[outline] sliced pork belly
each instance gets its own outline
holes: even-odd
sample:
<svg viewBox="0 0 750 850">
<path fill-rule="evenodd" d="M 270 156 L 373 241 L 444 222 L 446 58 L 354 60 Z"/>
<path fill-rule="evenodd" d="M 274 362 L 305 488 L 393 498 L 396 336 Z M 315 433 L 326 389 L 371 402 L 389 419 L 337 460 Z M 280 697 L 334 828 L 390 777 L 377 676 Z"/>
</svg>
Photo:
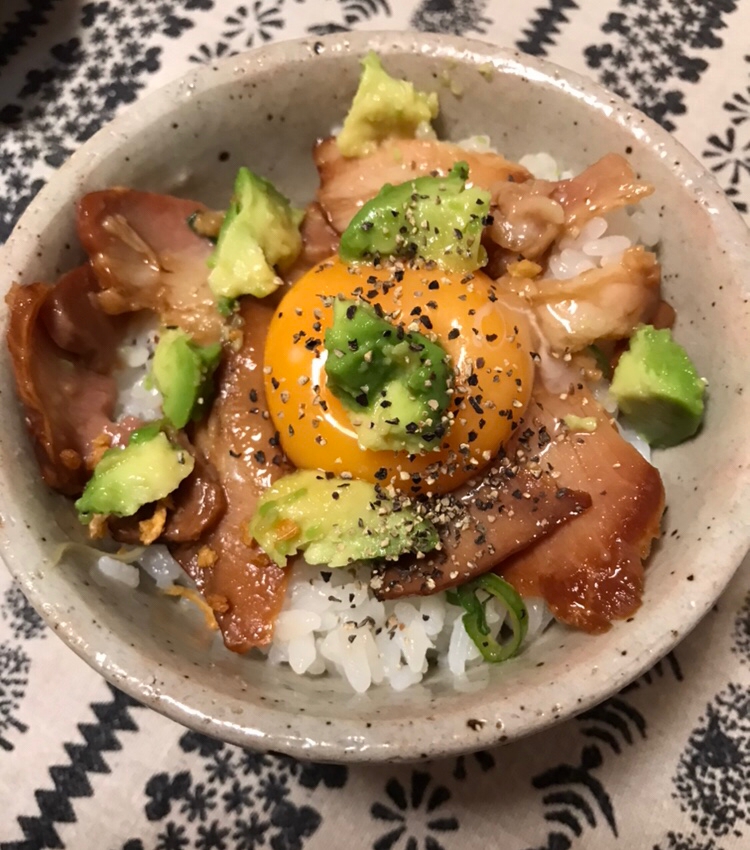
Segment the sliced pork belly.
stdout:
<svg viewBox="0 0 750 850">
<path fill-rule="evenodd" d="M 565 213 L 566 231 L 576 233 L 589 220 L 625 206 L 635 204 L 655 192 L 652 185 L 638 179 L 628 161 L 618 154 L 609 153 L 574 177 L 554 183 L 550 197 L 561 205 Z"/>
<path fill-rule="evenodd" d="M 253 514 L 260 494 L 279 477 L 292 470 L 285 459 L 270 419 L 264 418 L 263 349 L 267 329 L 274 312 L 274 306 L 246 297 L 239 312 L 245 323 L 242 345 L 238 352 L 228 351 L 217 375 L 217 394 L 209 417 L 195 429 L 194 443 L 218 472 L 227 500 L 226 512 L 212 530 L 195 544 L 171 546 L 172 554 L 196 584 L 214 611 L 228 649 L 240 652 L 270 643 L 273 625 L 283 603 L 287 580 L 286 573 L 270 561 L 248 537 L 245 528 Z"/>
<path fill-rule="evenodd" d="M 579 351 L 601 340 L 615 340 L 629 338 L 640 323 L 649 321 L 658 314 L 660 302 L 660 266 L 654 254 L 645 250 L 641 245 L 626 249 L 619 261 L 609 263 L 601 268 L 592 269 L 566 280 L 548 278 L 522 284 L 523 294 L 533 309 L 543 335 L 552 350 L 561 354 L 570 351 Z M 508 285 L 517 289 L 519 280 L 505 280 Z"/>
<path fill-rule="evenodd" d="M 450 143 L 430 140 L 412 140 L 390 139 L 382 142 L 372 154 L 359 158 L 345 158 L 341 154 L 334 138 L 329 138 L 317 143 L 313 156 L 321 178 L 317 199 L 331 224 L 338 233 L 342 233 L 362 205 L 377 194 L 385 183 L 398 184 L 414 178 L 435 173 L 446 175 L 456 162 L 465 161 L 469 166 L 469 180 L 473 184 L 489 190 L 496 182 L 512 179 L 520 182 L 529 178 L 530 174 L 525 168 L 507 160 L 499 154 L 470 152 Z"/>
<path fill-rule="evenodd" d="M 527 418 L 533 430 L 545 429 L 552 439 L 540 452 L 541 464 L 556 474 L 561 485 L 589 490 L 592 500 L 591 508 L 579 517 L 504 562 L 496 571 L 525 596 L 542 596 L 558 620 L 591 633 L 606 632 L 613 620 L 627 618 L 636 612 L 642 601 L 644 572 L 643 563 L 660 531 L 660 522 L 664 507 L 664 490 L 659 472 L 622 438 L 606 413 L 586 390 L 577 389 L 565 398 L 547 393 L 537 386 Z M 569 414 L 597 420 L 594 432 L 569 432 L 561 420 Z"/>
<path fill-rule="evenodd" d="M 42 283 L 23 286 L 14 284 L 6 297 L 9 314 L 7 341 L 18 392 L 43 478 L 50 487 L 71 496 L 80 494 L 90 474 L 87 464 L 95 449 L 95 439 L 111 424 L 116 398 L 116 388 L 114 379 L 91 368 L 97 353 L 90 351 L 83 332 L 67 332 L 73 318 L 62 318 L 60 303 L 78 303 L 78 293 L 71 299 L 71 275 L 66 275 L 66 295 L 60 299 L 53 298 L 54 288 Z M 74 348 L 87 352 L 87 356 L 66 351 L 54 342 L 42 317 L 45 312 L 49 315 L 58 339 L 70 339 Z M 118 327 L 111 325 L 109 346 L 115 347 L 118 339 Z M 86 285 L 85 269 L 75 278 Z"/>
<path fill-rule="evenodd" d="M 562 489 L 549 474 L 541 469 L 535 460 L 537 449 L 531 445 L 540 435 L 528 433 L 519 443 L 512 459 L 505 457 L 459 490 L 440 499 L 435 508 L 435 520 L 440 530 L 441 548 L 421 559 L 402 559 L 376 572 L 371 585 L 379 599 L 391 599 L 412 595 L 429 595 L 460 585 L 492 569 L 504 559 L 550 533 L 561 524 L 585 511 L 592 504 L 587 492 Z"/>
<path fill-rule="evenodd" d="M 494 220 L 488 231 L 489 238 L 498 246 L 514 255 L 533 260 L 540 258 L 557 239 L 567 234 L 575 236 L 587 221 L 627 205 L 638 203 L 653 192 L 653 186 L 638 179 L 627 161 L 619 155 L 608 154 L 573 178 L 557 181 L 538 180 L 534 179 L 521 183 L 511 181 L 497 184 L 492 188 L 492 213 Z"/>
<path fill-rule="evenodd" d="M 158 313 L 163 324 L 180 327 L 203 345 L 220 340 L 223 322 L 208 284 L 209 271 L 206 262 L 213 249 L 211 242 L 193 233 L 186 221 L 191 214 L 206 209 L 202 204 L 169 196 L 118 188 L 88 194 L 79 202 L 77 223 L 79 238 L 88 255 L 102 291 L 97 297 L 99 306 L 108 314 L 118 314 L 148 309 Z"/>
</svg>

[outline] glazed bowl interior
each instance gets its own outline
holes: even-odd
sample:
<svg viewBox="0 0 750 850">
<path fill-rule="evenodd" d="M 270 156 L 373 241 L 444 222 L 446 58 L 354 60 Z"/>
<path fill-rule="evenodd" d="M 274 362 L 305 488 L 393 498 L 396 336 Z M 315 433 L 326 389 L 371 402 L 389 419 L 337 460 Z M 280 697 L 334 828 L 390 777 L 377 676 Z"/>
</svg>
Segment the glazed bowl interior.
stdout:
<svg viewBox="0 0 750 850">
<path fill-rule="evenodd" d="M 237 166 L 246 165 L 268 176 L 299 204 L 311 199 L 318 181 L 311 155 L 312 144 L 342 120 L 357 84 L 359 59 L 369 47 L 378 50 L 389 70 L 441 94 L 440 136 L 451 140 L 485 132 L 508 158 L 548 149 L 565 169 L 579 170 L 609 152 L 627 154 L 638 172 L 657 187 L 649 209 L 659 228 L 665 294 L 678 313 L 676 332 L 711 385 L 705 428 L 696 439 L 656 457 L 669 495 L 664 535 L 649 564 L 644 605 L 632 621 L 617 623 L 609 633 L 595 638 L 554 625 L 518 657 L 458 691 L 440 670 L 403 694 L 383 686 L 357 697 L 341 679 L 300 677 L 255 655 L 241 657 L 225 651 L 197 614 L 155 592 L 145 579 L 138 590 L 93 582 L 86 557 L 72 550 L 57 564 L 61 542 L 80 536 L 68 503 L 43 487 L 14 395 L 10 366 L 4 347 L 0 367 L 0 535 L 4 559 L 38 610 L 73 649 L 118 686 L 180 722 L 236 743 L 329 760 L 413 759 L 468 750 L 525 735 L 600 700 L 628 682 L 673 646 L 712 605 L 747 549 L 749 516 L 747 425 L 750 399 L 740 392 L 747 376 L 745 352 L 749 336 L 746 232 L 741 220 L 700 167 L 659 127 L 582 78 L 478 42 L 416 34 L 363 34 L 277 45 L 200 70 L 139 103 L 91 140 L 56 174 L 29 209 L 3 251 L 2 284 L 50 281 L 82 259 L 74 231 L 74 201 L 87 191 L 119 185 L 178 194 L 223 207 Z M 450 89 L 439 84 L 446 67 L 453 84 Z"/>
</svg>

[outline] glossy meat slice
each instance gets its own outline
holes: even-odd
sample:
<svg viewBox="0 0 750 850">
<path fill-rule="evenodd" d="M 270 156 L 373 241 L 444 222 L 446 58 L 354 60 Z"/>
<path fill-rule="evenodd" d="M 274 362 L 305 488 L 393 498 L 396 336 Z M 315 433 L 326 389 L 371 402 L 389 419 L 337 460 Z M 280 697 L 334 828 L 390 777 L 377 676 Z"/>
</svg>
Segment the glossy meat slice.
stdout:
<svg viewBox="0 0 750 850">
<path fill-rule="evenodd" d="M 609 153 L 574 177 L 554 183 L 550 197 L 562 206 L 565 212 L 566 229 L 570 232 L 576 232 L 590 219 L 625 206 L 635 204 L 653 193 L 654 187 L 638 178 L 627 160 L 618 154 Z"/>
<path fill-rule="evenodd" d="M 492 187 L 492 208 L 493 222 L 488 229 L 489 238 L 498 246 L 504 250 L 531 260 L 539 259 L 557 239 L 567 234 L 576 235 L 588 220 L 625 206 L 638 203 L 654 191 L 654 187 L 638 179 L 628 161 L 616 154 L 608 154 L 572 178 L 558 181 L 534 179 L 522 183 L 512 182 L 499 183 Z"/>
<path fill-rule="evenodd" d="M 292 284 L 315 266 L 331 257 L 338 251 L 339 243 L 339 235 L 329 223 L 321 207 L 316 201 L 307 206 L 305 215 L 300 230 L 303 242 L 302 251 L 293 265 L 282 276 L 286 283 Z"/>
<path fill-rule="evenodd" d="M 432 173 L 446 174 L 457 161 L 466 161 L 469 166 L 469 179 L 475 185 L 488 189 L 498 181 L 512 180 L 523 181 L 531 176 L 522 166 L 507 160 L 499 154 L 469 152 L 452 143 L 427 140 L 385 140 L 372 154 L 359 158 L 345 159 L 339 151 L 334 138 L 329 138 L 318 143 L 314 151 L 314 159 L 319 172 L 320 182 L 317 198 L 329 221 L 338 233 L 342 233 L 361 206 L 376 195 L 385 183 L 398 184 L 414 178 Z"/>
<path fill-rule="evenodd" d="M 115 342 L 125 331 L 125 319 L 104 313 L 97 304 L 99 285 L 90 264 L 86 263 L 63 275 L 50 290 L 41 308 L 40 317 L 49 335 L 56 345 L 68 353 L 85 358 L 88 365 L 102 373 L 108 372 L 114 364 L 117 354 Z"/>
<path fill-rule="evenodd" d="M 539 443 L 543 444 L 547 436 L 527 429 L 514 443 L 508 454 L 454 493 L 439 499 L 434 511 L 440 533 L 441 549 L 421 559 L 411 559 L 389 564 L 375 575 L 372 586 L 379 599 L 390 599 L 413 595 L 427 595 L 460 585 L 494 568 L 506 558 L 552 532 L 561 524 L 585 511 L 591 504 L 591 497 L 584 491 L 574 491 L 559 487 L 555 480 L 538 463 Z"/>
<path fill-rule="evenodd" d="M 644 573 L 642 561 L 648 556 L 653 540 L 659 535 L 661 518 L 664 508 L 664 491 L 659 472 L 622 438 L 604 411 L 587 391 L 578 389 L 563 399 L 536 388 L 530 412 L 534 430 L 545 427 L 552 439 L 541 451 L 541 462 L 559 474 L 559 482 L 569 487 L 586 487 L 594 502 L 586 513 L 507 561 L 497 571 L 524 595 L 544 597 L 558 621 L 594 633 L 606 631 L 614 619 L 624 619 L 634 614 L 641 605 Z M 596 431 L 569 433 L 560 419 L 570 414 L 598 419 Z"/>
<path fill-rule="evenodd" d="M 195 211 L 205 209 L 202 204 L 169 196 L 119 188 L 86 194 L 79 203 L 77 226 L 81 243 L 88 254 L 102 291 L 97 297 L 99 305 L 107 313 L 116 314 L 148 309 L 158 313 L 163 324 L 180 327 L 202 344 L 220 340 L 223 322 L 208 284 L 209 270 L 205 262 L 214 248 L 209 241 L 194 234 L 187 224 L 187 218 Z"/>
<path fill-rule="evenodd" d="M 254 512 L 259 495 L 277 478 L 290 470 L 279 446 L 277 435 L 269 419 L 263 417 L 263 349 L 267 328 L 274 311 L 273 306 L 247 297 L 242 304 L 241 315 L 245 323 L 240 351 L 228 353 L 218 375 L 218 392 L 208 419 L 195 430 L 194 443 L 218 472 L 227 500 L 227 510 L 216 526 L 195 544 L 171 547 L 172 554 L 194 581 L 214 611 L 228 648 L 240 652 L 270 643 L 274 622 L 283 603 L 287 580 L 285 571 L 274 565 L 248 538 L 244 528 Z"/>
<path fill-rule="evenodd" d="M 619 261 L 609 263 L 601 268 L 591 269 L 567 280 L 543 279 L 528 285 L 525 293 L 535 312 L 541 331 L 552 350 L 561 353 L 580 350 L 598 341 L 623 339 L 629 337 L 640 322 L 648 322 L 657 312 L 660 300 L 660 267 L 655 255 L 639 245 L 626 249 Z"/>
<path fill-rule="evenodd" d="M 530 180 L 524 183 L 506 182 L 497 183 L 492 190 L 492 223 L 488 229 L 489 238 L 500 247 L 528 259 L 534 260 L 541 256 L 565 230 L 565 211 L 560 203 L 551 197 L 555 184 L 539 180 Z"/>
<path fill-rule="evenodd" d="M 9 314 L 7 340 L 17 389 L 43 478 L 50 487 L 68 495 L 79 495 L 89 475 L 86 463 L 93 453 L 95 440 L 111 423 L 116 397 L 115 380 L 90 368 L 85 358 L 66 352 L 53 342 L 40 316 L 55 289 L 41 282 L 25 286 L 14 284 L 6 297 Z M 109 343 L 114 347 L 117 343 L 117 332 L 113 327 Z"/>
</svg>

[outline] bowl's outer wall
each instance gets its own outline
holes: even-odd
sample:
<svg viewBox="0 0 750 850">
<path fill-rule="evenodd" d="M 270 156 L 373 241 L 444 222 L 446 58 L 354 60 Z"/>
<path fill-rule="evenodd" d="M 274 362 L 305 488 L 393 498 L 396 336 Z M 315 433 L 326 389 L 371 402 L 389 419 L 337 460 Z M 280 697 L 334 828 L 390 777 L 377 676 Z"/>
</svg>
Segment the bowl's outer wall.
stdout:
<svg viewBox="0 0 750 850">
<path fill-rule="evenodd" d="M 75 651 L 118 686 L 182 723 L 236 743 L 329 760 L 411 759 L 472 749 L 533 732 L 614 692 L 672 647 L 712 604 L 744 554 L 748 541 L 748 447 L 743 435 L 750 401 L 741 393 L 748 373 L 745 356 L 748 333 L 748 252 L 744 225 L 709 177 L 662 129 L 591 83 L 566 72 L 481 43 L 436 36 L 367 33 L 323 40 L 275 45 L 200 71 L 140 102 L 90 141 L 62 168 L 27 211 L 3 252 L 2 285 L 54 279 L 80 259 L 74 228 L 74 200 L 87 191 L 118 185 L 176 193 L 224 207 L 237 166 L 246 165 L 268 176 L 300 204 L 312 197 L 317 180 L 310 153 L 313 141 L 341 121 L 357 85 L 359 57 L 371 46 L 384 56 L 387 68 L 441 94 L 441 133 L 455 139 L 483 131 L 509 158 L 547 149 L 566 167 L 578 170 L 610 151 L 628 154 L 636 169 L 658 189 L 650 207 L 660 223 L 665 292 L 679 314 L 677 334 L 710 382 L 710 408 L 699 438 L 660 456 L 669 502 L 665 536 L 649 571 L 644 607 L 635 619 L 596 639 L 554 627 L 517 659 L 489 671 L 489 685 L 470 693 L 457 692 L 441 674 L 402 694 L 380 688 L 356 698 L 341 681 L 302 678 L 257 658 L 234 656 L 205 631 L 198 614 L 146 590 L 132 591 L 94 583 L 79 551 L 56 565 L 60 543 L 78 534 L 67 505 L 42 485 L 15 400 L 7 354 L 3 351 L 0 372 L 0 542 L 5 560 L 38 610 Z M 466 94 L 457 98 L 439 82 L 447 61 L 453 88 Z"/>
</svg>

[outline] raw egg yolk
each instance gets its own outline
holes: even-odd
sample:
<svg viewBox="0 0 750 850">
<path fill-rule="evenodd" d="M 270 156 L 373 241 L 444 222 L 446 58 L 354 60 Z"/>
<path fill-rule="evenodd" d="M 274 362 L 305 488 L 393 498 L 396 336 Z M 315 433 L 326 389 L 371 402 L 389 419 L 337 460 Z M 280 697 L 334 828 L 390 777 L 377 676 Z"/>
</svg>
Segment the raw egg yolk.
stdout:
<svg viewBox="0 0 750 850">
<path fill-rule="evenodd" d="M 394 486 L 407 493 L 443 493 L 452 490 L 484 468 L 513 433 L 529 401 L 533 379 L 530 330 L 524 314 L 495 293 L 493 281 L 479 271 L 467 277 L 438 270 L 378 268 L 366 265 L 348 266 L 335 258 L 311 269 L 285 294 L 269 327 L 265 351 L 265 389 L 269 411 L 286 454 L 297 468 L 315 469 Z M 383 311 L 385 318 L 409 331 L 417 331 L 442 345 L 455 372 L 452 398 L 447 411 L 453 422 L 439 444 L 418 455 L 403 452 L 362 450 L 346 409 L 326 384 L 324 335 L 332 323 L 334 298 L 360 299 Z"/>
</svg>

